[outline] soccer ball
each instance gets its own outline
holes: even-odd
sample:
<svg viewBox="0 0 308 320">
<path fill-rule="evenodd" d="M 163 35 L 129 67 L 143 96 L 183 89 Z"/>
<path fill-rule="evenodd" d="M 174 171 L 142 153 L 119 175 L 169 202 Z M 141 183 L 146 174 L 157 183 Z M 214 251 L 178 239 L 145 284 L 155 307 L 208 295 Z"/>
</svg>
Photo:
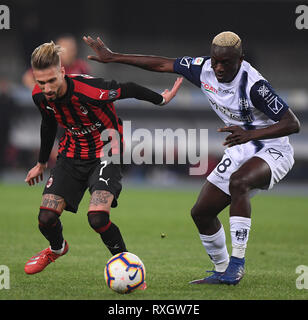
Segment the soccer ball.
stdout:
<svg viewBox="0 0 308 320">
<path fill-rule="evenodd" d="M 104 275 L 107 286 L 118 293 L 124 294 L 125 293 L 130 293 L 141 286 L 142 286 L 145 281 L 145 277 L 146 273 L 145 268 L 143 263 L 139 257 L 129 252 L 123 252 L 115 255 L 107 261 L 104 271 Z"/>
</svg>

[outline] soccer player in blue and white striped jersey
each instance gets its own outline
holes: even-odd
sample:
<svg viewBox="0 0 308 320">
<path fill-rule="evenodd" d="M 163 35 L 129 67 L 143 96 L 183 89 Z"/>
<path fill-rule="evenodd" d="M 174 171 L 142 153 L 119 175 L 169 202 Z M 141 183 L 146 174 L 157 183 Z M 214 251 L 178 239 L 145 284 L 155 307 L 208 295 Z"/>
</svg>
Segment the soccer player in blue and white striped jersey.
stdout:
<svg viewBox="0 0 308 320">
<path fill-rule="evenodd" d="M 182 75 L 190 82 L 199 87 L 208 100 L 213 110 L 226 125 L 217 131 L 229 133 L 226 138 L 224 144 L 226 148 L 221 161 L 207 178 L 196 202 L 191 211 L 192 217 L 198 229 L 201 241 L 214 266 L 213 274 L 200 280 L 193 280 L 191 284 L 237 284 L 244 276 L 245 252 L 251 226 L 251 213 L 250 198 L 260 189 L 270 189 L 284 177 L 291 169 L 294 163 L 293 148 L 289 142 L 288 135 L 299 132 L 300 126 L 299 121 L 289 107 L 274 90 L 268 81 L 253 67 L 244 58 L 241 38 L 235 33 L 228 31 L 218 34 L 212 41 L 210 56 L 191 57 L 187 56 L 176 58 L 114 53 L 98 37 L 96 41 L 89 37 L 84 37 L 84 41 L 95 51 L 96 55 L 87 57 L 92 60 L 105 63 L 113 62 L 133 65 L 150 71 L 176 73 Z M 232 246 L 231 257 L 227 251 L 225 231 L 217 215 L 230 204 L 230 227 Z"/>
</svg>

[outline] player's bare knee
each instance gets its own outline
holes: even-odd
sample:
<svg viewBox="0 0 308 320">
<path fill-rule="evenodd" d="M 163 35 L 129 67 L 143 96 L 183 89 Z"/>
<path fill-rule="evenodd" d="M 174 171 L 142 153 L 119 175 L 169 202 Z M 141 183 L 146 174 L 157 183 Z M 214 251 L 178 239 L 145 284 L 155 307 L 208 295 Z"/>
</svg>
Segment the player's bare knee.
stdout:
<svg viewBox="0 0 308 320">
<path fill-rule="evenodd" d="M 201 211 L 198 205 L 196 203 L 191 210 L 191 216 L 194 221 L 195 221 L 199 220 L 201 215 Z"/>
<path fill-rule="evenodd" d="M 193 220 L 197 226 L 202 224 L 203 225 L 209 223 L 212 219 L 212 217 L 209 217 L 207 214 L 206 210 L 199 205 L 197 204 L 195 204 L 191 210 L 191 216 Z"/>
</svg>

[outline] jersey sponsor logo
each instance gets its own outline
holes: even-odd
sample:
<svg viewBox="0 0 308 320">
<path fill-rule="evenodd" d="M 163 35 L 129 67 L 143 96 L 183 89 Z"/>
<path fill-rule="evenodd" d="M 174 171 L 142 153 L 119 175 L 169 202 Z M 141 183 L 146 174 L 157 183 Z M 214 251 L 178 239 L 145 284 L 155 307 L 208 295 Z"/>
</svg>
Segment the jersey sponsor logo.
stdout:
<svg viewBox="0 0 308 320">
<path fill-rule="evenodd" d="M 96 130 L 100 127 L 101 127 L 101 123 L 100 122 L 96 122 L 96 123 L 90 126 L 84 127 L 80 126 L 80 128 L 78 125 L 72 126 L 69 128 L 67 130 L 74 135 L 79 136 L 79 135 L 83 135 L 91 133 Z"/>
<path fill-rule="evenodd" d="M 212 106 L 214 110 L 220 111 L 222 113 L 228 117 L 232 120 L 243 122 L 249 122 L 247 123 L 253 122 L 253 119 L 251 115 L 243 115 L 240 113 L 236 113 L 228 108 L 227 107 L 218 105 L 217 103 L 209 98 L 208 99 Z"/>
<path fill-rule="evenodd" d="M 189 69 L 192 59 L 191 57 L 186 57 L 188 56 L 184 57 L 180 60 L 180 65 L 181 65 L 188 68 Z"/>
<path fill-rule="evenodd" d="M 205 58 L 199 57 L 195 58 L 192 60 L 192 65 L 201 65 L 203 63 L 204 59 Z"/>
<path fill-rule="evenodd" d="M 201 82 L 202 85 L 205 91 L 210 92 L 215 94 L 218 93 L 218 90 L 212 86 L 204 82 Z"/>
<path fill-rule="evenodd" d="M 274 160 L 278 160 L 281 157 L 283 157 L 283 154 L 279 151 L 274 148 L 269 148 L 265 150 L 265 152 L 269 153 L 272 157 Z"/>
</svg>

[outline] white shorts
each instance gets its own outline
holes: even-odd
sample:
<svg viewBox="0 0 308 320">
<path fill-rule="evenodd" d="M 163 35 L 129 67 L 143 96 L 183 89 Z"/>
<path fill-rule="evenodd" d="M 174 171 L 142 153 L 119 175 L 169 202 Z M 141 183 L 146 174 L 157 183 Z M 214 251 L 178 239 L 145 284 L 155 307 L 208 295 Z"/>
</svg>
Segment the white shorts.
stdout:
<svg viewBox="0 0 308 320">
<path fill-rule="evenodd" d="M 267 162 L 271 170 L 271 180 L 268 189 L 270 189 L 284 177 L 291 169 L 294 163 L 294 157 L 293 159 L 294 152 L 292 146 L 289 144 L 284 145 L 266 144 L 261 150 L 256 153 L 254 151 L 248 144 L 238 145 L 226 149 L 223 158 L 206 179 L 226 193 L 230 195 L 229 188 L 229 182 L 231 174 L 239 169 L 245 162 L 253 157 L 258 157 Z M 251 196 L 257 192 L 252 191 Z"/>
</svg>

